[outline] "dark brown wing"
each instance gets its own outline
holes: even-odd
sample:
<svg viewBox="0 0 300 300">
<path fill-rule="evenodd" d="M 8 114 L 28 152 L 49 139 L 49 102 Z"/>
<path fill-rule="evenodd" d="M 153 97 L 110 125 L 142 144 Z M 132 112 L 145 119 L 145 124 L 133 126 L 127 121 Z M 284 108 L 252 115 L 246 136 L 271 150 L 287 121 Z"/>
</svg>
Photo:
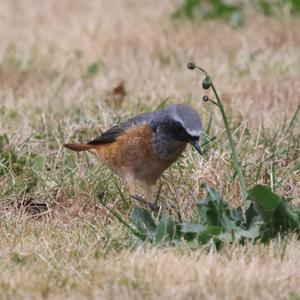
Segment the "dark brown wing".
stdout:
<svg viewBox="0 0 300 300">
<path fill-rule="evenodd" d="M 100 136 L 87 143 L 87 144 L 91 145 L 102 144 L 112 143 L 112 142 L 116 141 L 117 137 L 123 134 L 126 130 L 126 129 L 130 127 L 131 126 L 127 123 L 121 123 L 123 124 L 116 125 L 114 126 L 110 129 L 105 132 Z"/>
<path fill-rule="evenodd" d="M 145 123 L 151 123 L 153 113 L 144 113 L 117 125 L 113 126 L 113 127 L 106 131 L 100 136 L 87 143 L 87 144 L 91 145 L 106 144 L 115 142 L 117 138 L 125 132 L 129 128 L 135 125 Z"/>
</svg>

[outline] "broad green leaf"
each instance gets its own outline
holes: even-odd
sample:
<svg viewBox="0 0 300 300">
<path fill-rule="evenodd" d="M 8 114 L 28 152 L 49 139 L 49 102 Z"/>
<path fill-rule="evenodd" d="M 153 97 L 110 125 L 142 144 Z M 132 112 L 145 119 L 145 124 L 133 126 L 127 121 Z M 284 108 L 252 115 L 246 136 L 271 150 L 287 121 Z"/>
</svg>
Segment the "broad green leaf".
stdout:
<svg viewBox="0 0 300 300">
<path fill-rule="evenodd" d="M 284 199 L 277 208 L 275 212 L 274 213 L 274 226 L 276 231 L 285 231 L 289 230 L 291 231 L 300 232 L 300 219 L 296 208 L 292 206 Z"/>
<path fill-rule="evenodd" d="M 291 7 L 292 12 L 293 14 L 300 13 L 300 1 L 298 0 L 290 0 L 289 3 Z"/>
<path fill-rule="evenodd" d="M 228 203 L 224 201 L 218 192 L 214 189 L 206 185 L 207 195 L 205 200 L 198 203 L 199 212 L 200 218 L 200 223 L 209 226 L 222 226 L 226 231 L 230 231 L 235 229 L 236 225 L 241 223 L 243 220 L 242 211 L 237 209 L 230 209 Z"/>
<path fill-rule="evenodd" d="M 180 232 L 182 233 L 185 240 L 190 241 L 196 240 L 198 233 L 199 233 L 205 230 L 207 227 L 203 225 L 199 224 L 195 224 L 191 223 L 192 224 L 186 223 L 182 223 L 184 224 L 180 224 Z"/>
<path fill-rule="evenodd" d="M 180 225 L 180 229 L 182 233 L 197 233 L 201 232 L 205 229 L 207 228 L 203 225 L 199 224 L 188 223 L 184 223 Z"/>
<path fill-rule="evenodd" d="M 269 187 L 262 185 L 257 185 L 250 191 L 249 196 L 250 200 L 252 200 L 259 208 L 263 210 L 264 213 L 269 212 L 274 212 L 278 206 L 281 200 L 279 196 L 277 194 L 273 193 Z"/>
<path fill-rule="evenodd" d="M 200 243 L 205 244 L 211 240 L 212 239 L 218 239 L 219 234 L 221 234 L 222 233 L 224 229 L 222 227 L 218 226 L 209 226 L 209 227 L 202 231 L 198 236 L 198 240 Z"/>
<path fill-rule="evenodd" d="M 161 218 L 160 222 L 157 226 L 156 230 L 155 239 L 157 243 L 168 240 L 173 240 L 179 235 L 177 232 L 177 225 L 173 216 L 167 215 L 166 215 Z"/>
<path fill-rule="evenodd" d="M 235 223 L 237 225 L 241 225 L 244 221 L 243 212 L 241 208 L 239 206 L 238 208 L 234 208 L 230 209 L 230 208 L 228 209 L 230 217 Z"/>
<path fill-rule="evenodd" d="M 262 220 L 261 216 L 257 211 L 254 206 L 254 204 L 250 201 L 248 200 L 250 203 L 249 207 L 246 209 L 245 213 L 245 217 L 246 227 L 248 227 L 252 224 L 256 222 L 258 222 Z"/>
<path fill-rule="evenodd" d="M 148 210 L 145 209 L 140 207 L 134 207 L 133 211 L 130 217 L 130 219 L 138 229 L 149 237 L 149 238 L 153 239 L 156 229 L 156 225 L 151 215 Z"/>
<path fill-rule="evenodd" d="M 231 243 L 235 242 L 236 241 L 240 242 L 244 239 L 254 240 L 260 237 L 260 225 L 262 225 L 258 223 L 254 223 L 249 229 L 244 229 L 241 227 L 237 227 L 236 230 L 233 230 L 230 232 L 227 231 L 223 233 L 219 236 L 221 240 Z"/>
<path fill-rule="evenodd" d="M 204 224 L 210 226 L 219 226 L 220 224 L 220 218 L 223 210 L 227 208 L 227 203 L 223 202 L 219 194 L 215 189 L 211 188 L 207 185 L 206 188 L 207 193 L 207 197 L 202 201 L 199 202 L 198 205 L 200 221 L 201 224 Z"/>
<path fill-rule="evenodd" d="M 254 204 L 257 211 L 262 217 L 264 222 L 261 226 L 261 231 L 262 241 L 268 241 L 280 232 L 292 231 L 300 233 L 300 221 L 299 216 L 296 208 L 291 206 L 285 198 L 278 195 L 272 192 L 270 188 L 265 186 L 260 185 L 256 185 L 249 194 L 249 198 Z"/>
<path fill-rule="evenodd" d="M 240 228 L 239 227 L 235 234 L 238 241 L 242 236 L 242 238 L 253 239 L 253 240 L 259 237 L 260 233 L 260 223 L 255 223 L 251 225 L 249 229 L 245 230 Z"/>
</svg>

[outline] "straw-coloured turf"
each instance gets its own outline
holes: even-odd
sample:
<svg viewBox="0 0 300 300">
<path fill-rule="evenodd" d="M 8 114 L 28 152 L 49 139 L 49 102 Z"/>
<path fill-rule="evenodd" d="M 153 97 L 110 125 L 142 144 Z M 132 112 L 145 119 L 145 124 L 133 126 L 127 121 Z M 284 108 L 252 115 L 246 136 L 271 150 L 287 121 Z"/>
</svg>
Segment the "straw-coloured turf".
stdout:
<svg viewBox="0 0 300 300">
<path fill-rule="evenodd" d="M 214 96 L 201 88 L 201 75 L 186 68 L 188 61 L 195 61 L 209 72 L 225 103 L 241 158 L 248 187 L 256 183 L 269 184 L 279 194 L 293 197 L 295 203 L 300 203 L 299 143 L 299 116 L 293 117 L 299 104 L 300 86 L 300 19 L 287 16 L 266 18 L 248 9 L 246 26 L 236 30 L 220 22 L 191 23 L 171 20 L 170 15 L 181 1 L 125 1 L 71 0 L 62 1 L 6 0 L 0 2 L 0 135 L 6 134 L 9 140 L 1 151 L 0 194 L 0 299 L 83 299 L 141 299 L 300 299 L 300 271 L 299 242 L 293 236 L 276 240 L 269 245 L 226 246 L 219 252 L 205 249 L 191 250 L 185 245 L 158 248 L 138 244 L 115 219 L 111 218 L 94 195 L 101 192 L 106 201 L 128 216 L 131 205 L 125 186 L 90 154 L 75 154 L 61 147 L 66 142 L 86 142 L 115 123 L 142 112 L 151 111 L 163 104 L 183 102 L 192 105 L 201 115 L 205 130 L 212 115 L 211 135 L 216 137 L 202 159 L 190 147 L 175 165 L 165 173 L 161 180 L 160 202 L 172 209 L 173 214 L 187 221 L 194 216 L 195 202 L 203 197 L 202 183 L 207 182 L 217 188 L 233 206 L 240 205 L 242 198 L 237 179 L 233 174 L 228 144 L 220 114 L 212 104 L 202 102 L 202 95 Z M 20 203 L 46 202 L 51 212 L 37 219 L 20 208 Z M 123 81 L 125 92 L 117 95 L 112 90 Z"/>
</svg>

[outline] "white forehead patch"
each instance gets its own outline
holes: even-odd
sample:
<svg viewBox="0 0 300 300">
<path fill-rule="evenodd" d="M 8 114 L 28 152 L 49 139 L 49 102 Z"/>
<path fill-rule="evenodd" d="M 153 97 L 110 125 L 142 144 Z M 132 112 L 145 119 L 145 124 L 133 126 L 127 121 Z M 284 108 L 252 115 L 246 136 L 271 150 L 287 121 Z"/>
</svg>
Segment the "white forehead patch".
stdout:
<svg viewBox="0 0 300 300">
<path fill-rule="evenodd" d="M 201 132 L 201 130 L 198 130 L 187 128 L 186 129 L 182 120 L 178 114 L 174 114 L 173 117 L 174 120 L 182 124 L 182 125 L 185 129 L 189 135 L 197 137 L 198 136 L 200 136 Z"/>
<path fill-rule="evenodd" d="M 179 115 L 176 113 L 174 114 L 172 114 L 172 118 L 176 121 L 183 125 L 183 122 Z"/>
<path fill-rule="evenodd" d="M 197 114 L 197 113 L 187 106 L 182 105 L 182 106 L 178 105 L 174 105 L 170 110 L 172 118 L 179 123 L 182 124 L 183 128 L 187 131 L 188 134 L 195 137 L 199 137 L 201 133 L 201 122 L 200 118 Z M 184 119 L 181 118 L 184 116 Z"/>
<path fill-rule="evenodd" d="M 195 130 L 188 128 L 186 128 L 186 130 L 189 135 L 197 137 L 200 136 L 201 132 L 200 130 Z"/>
</svg>

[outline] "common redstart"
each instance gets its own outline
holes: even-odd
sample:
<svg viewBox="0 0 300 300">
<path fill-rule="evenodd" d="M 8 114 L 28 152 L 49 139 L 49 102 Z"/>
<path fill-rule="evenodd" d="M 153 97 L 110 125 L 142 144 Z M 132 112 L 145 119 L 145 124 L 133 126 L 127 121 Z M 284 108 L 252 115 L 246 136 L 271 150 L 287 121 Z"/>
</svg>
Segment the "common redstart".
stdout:
<svg viewBox="0 0 300 300">
<path fill-rule="evenodd" d="M 202 123 L 199 115 L 194 109 L 187 105 L 183 104 L 174 104 L 158 111 L 140 114 L 107 130 L 100 136 L 85 144 L 64 144 L 65 147 L 74 151 L 78 151 L 95 150 L 100 159 L 108 168 L 119 176 L 128 183 L 129 191 L 130 195 L 135 195 L 137 182 L 141 182 L 144 186 L 146 190 L 145 198 L 149 200 L 153 200 L 155 185 L 159 177 L 181 154 L 189 143 L 201 154 L 200 146 L 198 142 L 202 131 Z"/>
</svg>

